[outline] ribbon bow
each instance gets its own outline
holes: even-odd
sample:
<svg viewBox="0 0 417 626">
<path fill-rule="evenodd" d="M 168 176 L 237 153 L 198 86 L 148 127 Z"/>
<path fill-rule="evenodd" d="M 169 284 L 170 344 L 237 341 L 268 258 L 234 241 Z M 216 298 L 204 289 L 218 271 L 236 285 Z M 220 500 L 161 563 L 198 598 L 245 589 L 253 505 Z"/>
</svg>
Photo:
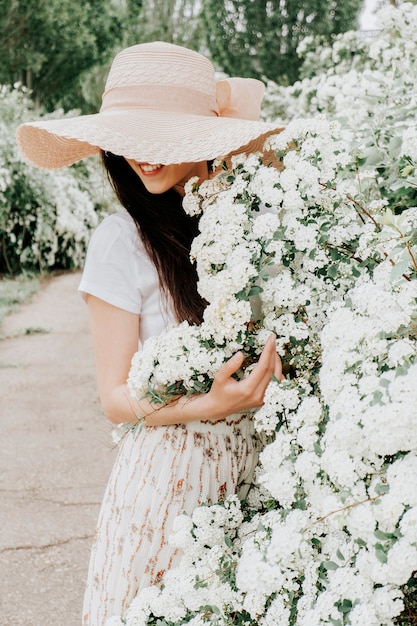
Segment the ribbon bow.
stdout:
<svg viewBox="0 0 417 626">
<path fill-rule="evenodd" d="M 220 117 L 226 117 L 250 120 L 259 120 L 262 100 L 265 92 L 265 86 L 261 81 L 251 78 L 243 78 L 235 77 L 218 81 L 216 84 L 216 98 Z"/>
</svg>

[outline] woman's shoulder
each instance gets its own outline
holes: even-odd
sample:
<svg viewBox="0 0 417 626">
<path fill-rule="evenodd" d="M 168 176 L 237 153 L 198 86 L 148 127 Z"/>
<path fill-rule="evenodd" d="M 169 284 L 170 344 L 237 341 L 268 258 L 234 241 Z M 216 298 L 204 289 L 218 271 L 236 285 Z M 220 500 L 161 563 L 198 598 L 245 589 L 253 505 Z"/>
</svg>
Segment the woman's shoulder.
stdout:
<svg viewBox="0 0 417 626">
<path fill-rule="evenodd" d="M 136 225 L 133 219 L 125 209 L 121 209 L 116 212 L 107 215 L 100 223 L 95 230 L 94 234 L 102 232 L 106 232 L 111 233 L 117 231 L 117 232 L 136 233 L 137 231 Z"/>
<path fill-rule="evenodd" d="M 124 246 L 139 254 L 143 255 L 145 251 L 142 241 L 139 235 L 138 229 L 133 219 L 125 209 L 120 210 L 105 217 L 97 227 L 94 232 L 91 238 L 90 247 L 95 247 L 108 248 L 120 245 Z"/>
</svg>

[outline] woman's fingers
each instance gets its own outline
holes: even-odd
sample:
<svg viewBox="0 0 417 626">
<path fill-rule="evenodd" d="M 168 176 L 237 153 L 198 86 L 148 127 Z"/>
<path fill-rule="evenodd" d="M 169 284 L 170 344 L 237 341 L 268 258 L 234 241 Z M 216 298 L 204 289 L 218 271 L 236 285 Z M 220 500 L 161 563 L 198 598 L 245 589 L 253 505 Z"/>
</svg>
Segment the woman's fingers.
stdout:
<svg viewBox="0 0 417 626">
<path fill-rule="evenodd" d="M 276 362 L 275 339 L 274 335 L 271 335 L 266 343 L 259 359 L 256 365 L 246 380 L 255 387 L 258 387 L 264 380 L 266 383 L 265 387 L 269 382 L 276 369 Z"/>
<path fill-rule="evenodd" d="M 276 353 L 275 355 L 274 374 L 275 378 L 280 381 L 285 380 L 285 375 L 284 377 L 282 363 L 280 356 Z"/>
<path fill-rule="evenodd" d="M 281 361 L 275 350 L 275 336 L 271 335 L 268 339 L 257 363 L 251 373 L 245 380 L 249 387 L 255 388 L 265 382 L 265 386 L 268 384 L 273 374 L 281 381 L 282 375 L 282 370 Z M 238 352 L 221 367 L 215 378 L 216 382 L 223 384 L 240 368 L 244 360 L 244 356 L 242 352 Z"/>
<path fill-rule="evenodd" d="M 238 385 L 242 396 L 249 397 L 253 395 L 258 404 L 263 397 L 266 388 L 274 375 L 279 380 L 283 380 L 282 367 L 281 359 L 276 352 L 275 336 L 271 335 L 268 339 L 258 361 L 250 374 L 239 383 L 231 377 L 242 365 L 244 358 L 243 352 L 238 352 L 225 363 L 219 370 L 214 379 L 215 384 L 223 387 L 227 385 L 231 382 Z"/>
<path fill-rule="evenodd" d="M 238 352 L 221 367 L 215 377 L 210 391 L 207 395 L 208 404 L 206 408 L 207 414 L 211 415 L 211 419 L 222 419 L 226 416 L 236 412 L 254 409 L 263 405 L 265 390 L 274 375 L 278 380 L 283 380 L 281 359 L 276 352 L 276 339 L 273 334 L 266 343 L 258 361 L 249 375 L 238 382 L 233 376 L 242 365 L 244 360 L 243 352 Z"/>
<path fill-rule="evenodd" d="M 244 358 L 243 354 L 240 352 L 238 352 L 225 363 L 219 370 L 215 377 L 215 381 L 220 384 L 224 384 L 241 366 L 243 362 Z"/>
</svg>

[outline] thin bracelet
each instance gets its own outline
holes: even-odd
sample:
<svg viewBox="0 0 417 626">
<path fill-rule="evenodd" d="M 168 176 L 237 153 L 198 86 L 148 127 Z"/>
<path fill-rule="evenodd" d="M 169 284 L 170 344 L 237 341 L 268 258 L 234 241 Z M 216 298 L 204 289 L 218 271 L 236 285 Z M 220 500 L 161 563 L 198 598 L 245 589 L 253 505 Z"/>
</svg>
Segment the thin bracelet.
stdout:
<svg viewBox="0 0 417 626">
<path fill-rule="evenodd" d="M 113 429 L 111 434 L 114 443 L 119 444 L 122 439 L 126 436 L 129 431 L 133 433 L 139 430 L 141 430 L 143 426 L 146 426 L 145 417 L 138 413 L 137 417 L 137 421 L 133 423 L 129 422 L 125 422 L 117 424 Z"/>
</svg>

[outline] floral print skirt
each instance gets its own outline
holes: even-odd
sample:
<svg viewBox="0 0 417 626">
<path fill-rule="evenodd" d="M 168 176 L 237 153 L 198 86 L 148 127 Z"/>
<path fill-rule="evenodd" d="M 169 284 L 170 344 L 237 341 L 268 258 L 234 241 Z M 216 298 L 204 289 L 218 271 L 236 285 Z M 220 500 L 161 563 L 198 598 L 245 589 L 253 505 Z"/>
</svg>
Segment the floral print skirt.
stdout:
<svg viewBox="0 0 417 626">
<path fill-rule="evenodd" d="M 124 436 L 107 486 L 100 513 L 90 563 L 83 613 L 83 626 L 104 626 L 107 619 L 115 615 L 123 615 L 138 591 L 161 580 L 163 573 L 177 562 L 180 555 L 168 542 L 174 519 L 184 512 L 190 515 L 199 504 L 213 504 L 236 492 L 241 499 L 246 496 L 257 460 L 257 454 L 251 417 L 236 415 L 225 420 L 213 423 L 197 421 L 182 425 L 147 427 L 128 433 Z"/>
</svg>

